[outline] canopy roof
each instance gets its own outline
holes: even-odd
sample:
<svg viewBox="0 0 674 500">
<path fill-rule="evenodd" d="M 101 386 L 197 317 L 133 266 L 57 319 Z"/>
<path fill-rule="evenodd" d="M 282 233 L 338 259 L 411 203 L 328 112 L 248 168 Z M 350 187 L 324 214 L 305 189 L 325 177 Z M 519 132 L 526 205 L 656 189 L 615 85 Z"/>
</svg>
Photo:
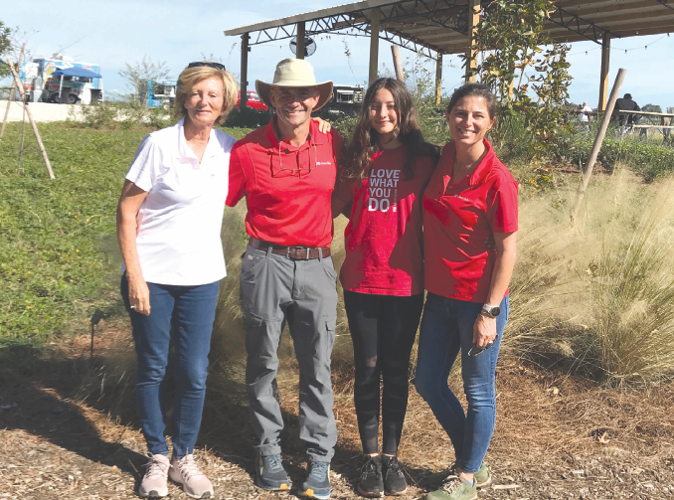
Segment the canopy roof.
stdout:
<svg viewBox="0 0 674 500">
<path fill-rule="evenodd" d="M 98 78 L 102 78 L 101 75 L 90 70 L 83 68 L 72 67 L 54 71 L 52 74 L 54 76 L 71 76 L 75 77 Z"/>
<path fill-rule="evenodd" d="M 431 55 L 431 51 L 443 54 L 465 53 L 469 38 L 469 0 L 366 0 L 224 31 L 226 36 L 249 34 L 252 45 L 296 37 L 296 23 L 306 22 L 305 36 L 330 33 L 355 36 L 369 36 L 372 8 L 381 9 L 381 25 L 380 38 L 404 47 Z M 553 40 L 561 43 L 590 40 L 600 44 L 606 38 L 621 38 L 644 35 L 663 34 L 674 30 L 674 0 L 557 0 L 555 4 L 557 9 L 545 26 L 552 36 Z M 482 0 L 481 7 L 488 14 L 492 0 Z"/>
</svg>

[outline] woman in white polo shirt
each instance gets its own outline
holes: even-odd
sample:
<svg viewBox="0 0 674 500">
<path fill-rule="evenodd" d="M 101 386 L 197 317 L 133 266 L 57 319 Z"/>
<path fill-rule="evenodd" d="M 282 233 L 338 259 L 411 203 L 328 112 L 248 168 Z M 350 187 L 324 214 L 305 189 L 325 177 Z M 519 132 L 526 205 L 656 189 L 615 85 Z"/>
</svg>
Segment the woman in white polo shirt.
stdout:
<svg viewBox="0 0 674 500">
<path fill-rule="evenodd" d="M 167 477 L 181 484 L 188 495 L 194 498 L 213 497 L 212 483 L 198 469 L 192 455 L 201 422 L 206 385 L 208 357 L 220 280 L 226 275 L 220 232 L 228 185 L 229 154 L 236 139 L 212 127 L 224 119 L 237 100 L 237 84 L 222 64 L 204 62 L 190 64 L 178 78 L 175 108 L 184 116 L 176 125 L 152 133 L 144 138 L 127 173 L 117 211 L 118 239 L 124 261 L 121 290 L 132 324 L 137 356 L 138 371 L 136 391 L 143 432 L 147 443 L 149 462 L 138 492 L 141 497 L 159 497 L 168 495 Z M 173 455 L 169 462 L 163 405 L 172 321 L 174 328 L 176 390 L 173 411 L 172 439 Z"/>
</svg>

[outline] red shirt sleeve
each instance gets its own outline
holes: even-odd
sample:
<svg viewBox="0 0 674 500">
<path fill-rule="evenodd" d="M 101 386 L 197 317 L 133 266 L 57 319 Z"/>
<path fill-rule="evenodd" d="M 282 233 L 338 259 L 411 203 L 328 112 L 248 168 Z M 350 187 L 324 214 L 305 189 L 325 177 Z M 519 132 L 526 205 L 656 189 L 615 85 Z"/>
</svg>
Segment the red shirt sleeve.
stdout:
<svg viewBox="0 0 674 500">
<path fill-rule="evenodd" d="M 511 233 L 518 230 L 518 187 L 516 181 L 507 178 L 503 179 L 498 179 L 491 188 L 487 198 L 487 208 L 486 212 L 493 232 L 500 233 Z"/>
<path fill-rule="evenodd" d="M 246 186 L 246 179 L 241 159 L 241 156 L 245 156 L 245 149 L 238 143 L 236 143 L 233 148 L 230 155 L 229 174 L 229 180 L 228 195 L 226 201 L 226 205 L 232 207 L 236 205 L 245 194 Z"/>
</svg>

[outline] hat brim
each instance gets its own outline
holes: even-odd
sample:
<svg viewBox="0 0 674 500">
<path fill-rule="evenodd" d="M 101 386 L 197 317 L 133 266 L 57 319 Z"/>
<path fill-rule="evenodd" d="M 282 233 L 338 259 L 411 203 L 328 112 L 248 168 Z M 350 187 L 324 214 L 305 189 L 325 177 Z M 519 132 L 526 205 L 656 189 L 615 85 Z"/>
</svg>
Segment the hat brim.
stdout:
<svg viewBox="0 0 674 500">
<path fill-rule="evenodd" d="M 261 101 L 270 108 L 274 108 L 269 99 L 269 93 L 272 87 L 317 87 L 319 91 L 319 100 L 313 111 L 320 109 L 332 99 L 333 95 L 333 82 L 330 81 L 308 85 L 304 82 L 298 82 L 288 81 L 281 84 L 271 84 L 256 80 L 255 85 L 257 93 Z"/>
</svg>

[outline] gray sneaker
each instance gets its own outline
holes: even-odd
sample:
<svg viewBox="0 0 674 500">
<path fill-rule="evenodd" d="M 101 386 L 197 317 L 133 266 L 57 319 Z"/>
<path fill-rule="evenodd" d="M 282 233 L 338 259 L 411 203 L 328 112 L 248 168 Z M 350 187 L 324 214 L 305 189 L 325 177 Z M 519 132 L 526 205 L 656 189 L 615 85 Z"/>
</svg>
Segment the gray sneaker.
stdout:
<svg viewBox="0 0 674 500">
<path fill-rule="evenodd" d="M 169 477 L 175 482 L 181 484 L 184 491 L 188 496 L 198 499 L 203 499 L 212 498 L 214 494 L 213 488 L 210 481 L 200 470 L 195 462 L 192 454 L 188 454 L 181 459 L 172 459 L 169 473 Z"/>
<path fill-rule="evenodd" d="M 148 453 L 149 460 L 146 465 L 146 471 L 141 482 L 138 493 L 141 498 L 159 498 L 168 495 L 167 478 L 170 467 L 170 463 L 168 457 L 164 455 L 155 455 Z"/>
<path fill-rule="evenodd" d="M 259 487 L 269 491 L 286 491 L 290 489 L 290 481 L 283 466 L 280 453 L 266 456 L 259 455 L 257 461 L 256 467 L 255 484 Z"/>
<path fill-rule="evenodd" d="M 330 472 L 330 463 L 328 462 L 309 461 L 308 466 L 308 475 L 306 481 L 304 482 L 300 491 L 300 495 L 311 498 L 316 498 L 320 500 L 327 500 L 330 496 L 331 487 L 329 478 Z"/>
<path fill-rule="evenodd" d="M 476 488 L 482 488 L 491 484 L 492 481 L 490 465 L 485 462 L 483 462 L 479 470 L 474 475 L 475 484 Z M 432 474 L 429 477 L 428 482 L 430 489 L 435 489 L 440 488 L 442 484 L 447 477 L 457 475 L 456 468 L 456 462 L 450 469 L 440 472 Z"/>
</svg>

